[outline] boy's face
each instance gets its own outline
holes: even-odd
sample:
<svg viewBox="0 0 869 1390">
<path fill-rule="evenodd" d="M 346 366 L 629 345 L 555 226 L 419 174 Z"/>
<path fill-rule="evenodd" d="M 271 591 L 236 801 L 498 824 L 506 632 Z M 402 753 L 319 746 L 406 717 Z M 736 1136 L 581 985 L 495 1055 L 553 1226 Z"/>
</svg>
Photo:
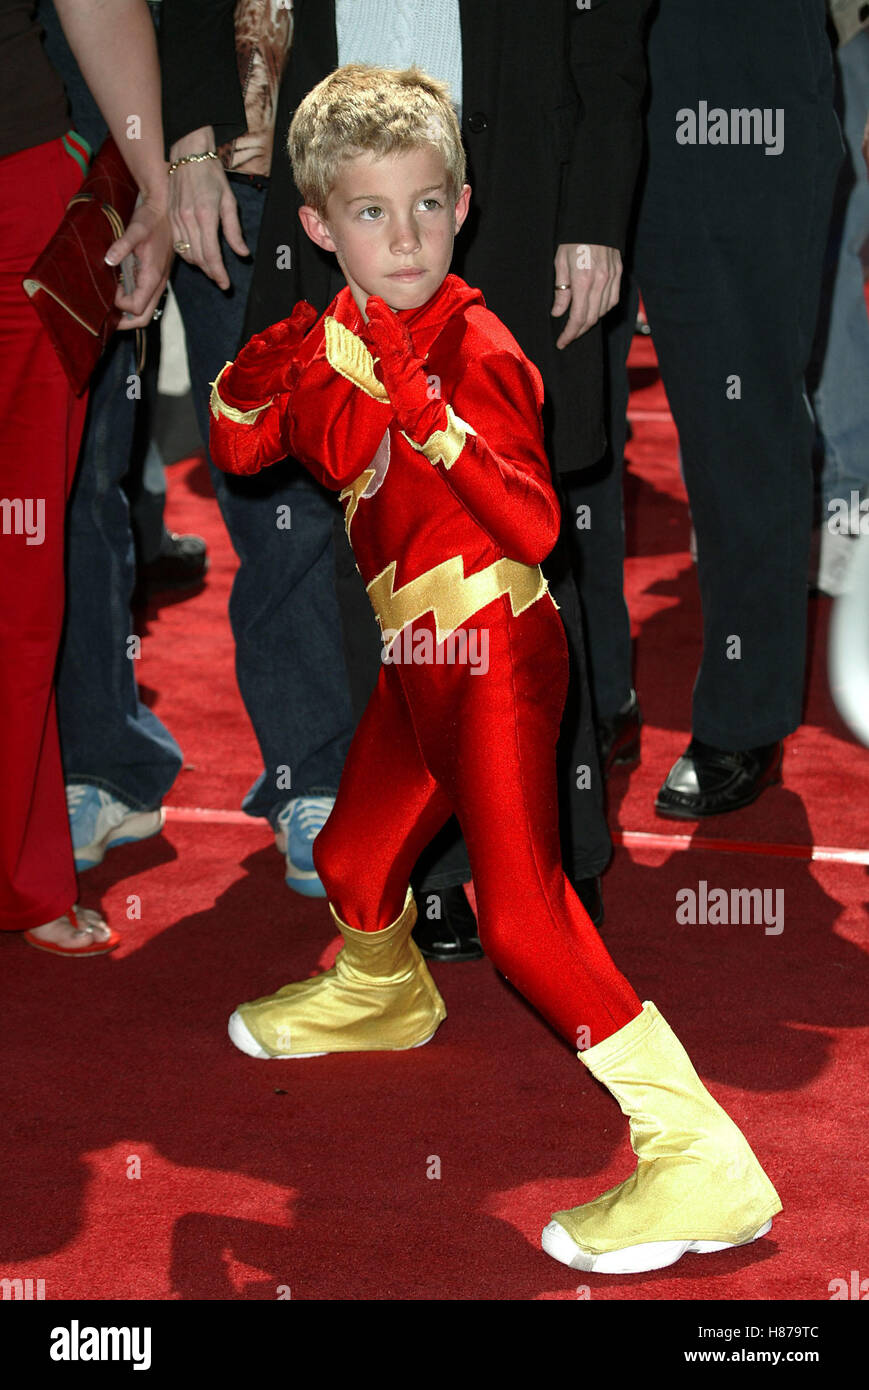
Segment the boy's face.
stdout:
<svg viewBox="0 0 869 1390">
<path fill-rule="evenodd" d="M 299 213 L 308 236 L 323 248 L 334 252 L 362 316 L 369 296 L 380 296 L 393 310 L 414 309 L 428 302 L 449 272 L 454 239 L 467 214 L 471 188 L 466 184 L 455 204 L 449 194 L 443 155 L 432 145 L 379 159 L 365 153 L 344 162 L 329 197 L 324 215 L 304 206 Z"/>
</svg>

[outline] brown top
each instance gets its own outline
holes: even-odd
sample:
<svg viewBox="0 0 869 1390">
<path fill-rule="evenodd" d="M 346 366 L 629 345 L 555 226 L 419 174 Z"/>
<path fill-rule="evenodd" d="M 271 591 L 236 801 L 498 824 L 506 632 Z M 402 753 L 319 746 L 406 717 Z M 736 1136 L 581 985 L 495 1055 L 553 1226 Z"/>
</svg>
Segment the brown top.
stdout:
<svg viewBox="0 0 869 1390">
<path fill-rule="evenodd" d="M 67 103 L 62 81 L 48 61 L 41 42 L 41 29 L 34 17 L 35 0 L 0 0 L 0 139 L 0 158 L 57 138 L 69 129 Z"/>
<path fill-rule="evenodd" d="M 220 148 L 219 152 L 225 168 L 229 171 L 266 176 L 270 171 L 277 95 L 291 39 L 292 27 L 290 0 L 237 0 L 235 11 L 236 54 L 248 128 L 246 132 Z"/>
</svg>

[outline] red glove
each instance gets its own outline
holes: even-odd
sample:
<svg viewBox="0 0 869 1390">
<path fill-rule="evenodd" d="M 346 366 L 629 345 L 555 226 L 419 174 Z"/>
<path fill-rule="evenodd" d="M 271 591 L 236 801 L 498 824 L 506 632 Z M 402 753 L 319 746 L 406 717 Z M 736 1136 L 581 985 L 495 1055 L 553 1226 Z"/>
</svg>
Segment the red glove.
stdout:
<svg viewBox="0 0 869 1390">
<path fill-rule="evenodd" d="M 399 427 L 414 443 L 422 445 L 437 431 L 445 429 L 449 422 L 444 402 L 437 395 L 432 399 L 425 364 L 415 353 L 411 338 L 402 320 L 378 297 L 369 297 L 366 306 L 368 321 L 362 338 L 379 360 L 380 377 L 387 390 Z"/>
<path fill-rule="evenodd" d="M 289 389 L 295 354 L 310 329 L 320 316 L 307 301 L 299 301 L 290 317 L 253 336 L 219 379 L 219 397 L 225 404 L 244 411 L 262 404 Z"/>
</svg>

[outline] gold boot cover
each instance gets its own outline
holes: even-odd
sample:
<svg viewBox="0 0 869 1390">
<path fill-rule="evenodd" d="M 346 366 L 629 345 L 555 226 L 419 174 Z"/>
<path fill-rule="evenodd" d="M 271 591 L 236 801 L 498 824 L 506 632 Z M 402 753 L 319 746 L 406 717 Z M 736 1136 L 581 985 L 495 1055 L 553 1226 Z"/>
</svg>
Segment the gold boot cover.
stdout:
<svg viewBox="0 0 869 1390">
<path fill-rule="evenodd" d="M 598 1255 L 649 1242 L 699 1240 L 738 1245 L 751 1240 L 766 1221 L 782 1209 L 776 1192 L 739 1129 L 703 1086 L 685 1051 L 653 1003 L 645 1002 L 641 1014 L 597 1046 L 577 1054 L 597 1079 L 610 1091 L 630 1121 L 631 1142 L 639 1164 L 630 1178 L 586 1204 L 552 1215 L 582 1250 Z"/>
<path fill-rule="evenodd" d="M 446 1016 L 445 1006 L 423 959 L 410 934 L 416 919 L 416 905 L 409 887 L 402 912 L 394 922 L 379 932 L 361 932 L 343 923 L 330 903 L 330 911 L 345 941 L 333 967 L 318 976 L 284 986 L 274 994 L 239 1006 L 238 1012 L 249 1031 L 264 1050 L 275 1057 L 322 1053 L 411 1048 L 429 1039 Z"/>
</svg>

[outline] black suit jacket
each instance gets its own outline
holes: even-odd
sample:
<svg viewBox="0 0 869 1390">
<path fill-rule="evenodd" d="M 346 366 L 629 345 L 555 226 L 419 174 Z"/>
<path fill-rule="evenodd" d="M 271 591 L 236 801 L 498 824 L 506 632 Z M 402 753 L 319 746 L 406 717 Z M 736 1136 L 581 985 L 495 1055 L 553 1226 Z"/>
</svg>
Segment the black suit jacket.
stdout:
<svg viewBox="0 0 869 1390">
<path fill-rule="evenodd" d="M 546 386 L 549 445 L 555 469 L 564 472 L 596 462 L 603 450 L 601 333 L 598 325 L 561 352 L 554 345 L 563 321 L 550 319 L 556 245 L 574 240 L 623 248 L 642 144 L 641 106 L 645 82 L 644 27 L 650 0 L 592 0 L 592 9 L 580 8 L 570 0 L 460 0 L 463 69 L 462 122 L 473 194 L 471 215 L 457 238 L 453 269 L 484 293 L 488 306 L 506 323 L 541 372 Z M 334 0 L 296 0 L 293 44 L 279 94 L 274 156 L 245 328 L 245 337 L 288 315 L 300 297 L 323 309 L 329 301 L 334 261 L 305 237 L 296 215 L 300 202 L 284 146 L 292 115 L 304 95 L 338 64 Z M 219 143 L 245 130 L 245 118 L 235 59 L 232 0 L 162 0 L 161 40 L 167 146 L 194 128 L 213 124 Z M 290 268 L 281 268 L 278 248 L 290 246 Z"/>
</svg>

